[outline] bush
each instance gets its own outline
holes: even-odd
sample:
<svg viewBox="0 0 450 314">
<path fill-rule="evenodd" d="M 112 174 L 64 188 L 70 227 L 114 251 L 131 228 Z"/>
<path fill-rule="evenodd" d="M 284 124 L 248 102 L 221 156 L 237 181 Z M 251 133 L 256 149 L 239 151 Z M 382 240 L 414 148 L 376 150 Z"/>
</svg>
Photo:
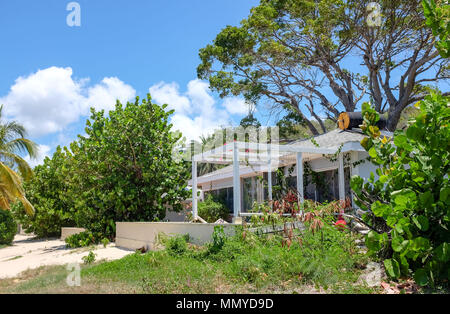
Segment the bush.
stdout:
<svg viewBox="0 0 450 314">
<path fill-rule="evenodd" d="M 128 103 L 124 106 L 118 101 L 115 109 L 106 116 L 104 111 L 95 112 L 92 108 L 92 115 L 86 126 L 86 136 L 82 136 L 70 146 L 72 152 L 70 180 L 68 195 L 74 199 L 75 214 L 74 218 L 78 226 L 112 239 L 115 235 L 115 222 L 120 221 L 156 221 L 164 219 L 168 205 L 175 211 L 183 210 L 182 201 L 189 197 L 189 191 L 185 189 L 190 173 L 185 161 L 179 161 L 172 153 L 180 138 L 180 134 L 173 131 L 169 119 L 173 111 L 166 111 L 167 105 L 160 106 L 152 103 L 150 95 L 140 103 L 138 97 L 135 103 Z"/>
<path fill-rule="evenodd" d="M 348 233 L 339 231 L 333 225 L 325 225 L 320 231 L 313 232 L 308 229 L 300 233 L 296 231 L 295 236 L 302 239 L 302 241 L 293 241 L 289 247 L 283 244 L 284 240 L 282 235 L 271 234 L 257 235 L 244 229 L 238 230 L 234 236 L 225 238 L 221 247 L 214 250 L 209 249 L 204 257 L 222 263 L 224 274 L 240 281 L 262 285 L 268 284 L 267 280 L 276 285 L 276 283 L 297 280 L 328 286 L 339 283 L 345 275 L 359 264 L 361 257 L 357 252 L 352 236 Z M 210 248 L 215 246 L 210 244 Z"/>
<path fill-rule="evenodd" d="M 203 202 L 198 202 L 198 215 L 202 218 L 209 223 L 213 223 L 220 219 L 227 220 L 229 216 L 229 211 L 227 207 L 222 203 L 214 198 L 211 194 L 208 194 Z"/>
<path fill-rule="evenodd" d="M 263 211 L 264 215 L 252 218 L 252 228 L 260 226 L 264 230 L 274 226 L 283 226 L 288 222 L 301 221 L 306 228 L 302 231 L 286 227 L 279 232 L 262 233 L 260 234 L 251 232 L 245 227 L 236 227 L 234 236 L 227 237 L 219 226 L 215 228 L 212 238 L 212 242 L 208 244 L 203 254 L 197 254 L 202 258 L 213 260 L 224 265 L 223 271 L 226 275 L 241 281 L 264 286 L 270 282 L 275 285 L 281 282 L 300 280 L 325 286 L 334 285 L 344 280 L 348 282 L 349 278 L 344 278 L 366 262 L 365 257 L 359 251 L 356 245 L 354 236 L 347 230 L 343 231 L 338 229 L 334 226 L 335 218 L 333 213 L 340 210 L 338 202 L 325 205 L 315 205 L 314 210 L 303 215 L 298 215 L 291 217 L 284 217 L 264 207 Z"/>
<path fill-rule="evenodd" d="M 0 244 L 4 244 L 9 245 L 11 244 L 17 232 L 17 224 L 15 223 L 13 218 L 10 212 L 5 210 L 0 209 Z"/>
<path fill-rule="evenodd" d="M 77 234 L 74 234 L 66 238 L 65 240 L 67 247 L 72 248 L 86 247 L 91 245 L 94 244 L 98 243 L 100 238 L 99 235 L 95 236 L 92 232 L 88 231 L 87 231 L 82 232 Z"/>
<path fill-rule="evenodd" d="M 82 258 L 83 261 L 85 265 L 89 265 L 96 261 L 96 254 L 92 252 L 94 251 L 89 251 L 89 254 L 83 257 Z"/>
<path fill-rule="evenodd" d="M 389 277 L 397 278 L 408 275 L 412 272 L 417 283 L 421 285 L 433 284 L 450 279 L 450 182 L 448 177 L 450 164 L 450 109 L 448 105 L 450 97 L 444 97 L 437 93 L 433 93 L 415 106 L 420 107 L 420 113 L 410 122 L 407 130 L 395 131 L 393 143 L 386 137 L 381 139 L 379 129 L 374 125 L 380 116 L 368 105 L 363 106 L 364 123 L 362 128 L 368 136 L 360 143 L 369 153 L 372 162 L 380 166 L 377 170 L 378 180 L 373 175 L 367 183 L 360 177 L 352 178 L 351 185 L 356 197 L 356 204 L 368 213 L 362 217 L 373 230 L 367 235 L 366 242 L 369 252 L 382 258 Z"/>
<path fill-rule="evenodd" d="M 173 111 L 166 111 L 167 105 L 160 106 L 152 103 L 149 95 L 140 105 L 138 97 L 135 103 L 128 103 L 124 106 L 118 102 L 115 109 L 106 116 L 104 111 L 96 112 L 92 110 L 91 118 L 86 123 L 86 136 L 81 136 L 70 145 L 70 150 L 58 147 L 52 159 L 46 158 L 43 166 L 37 166 L 35 178 L 25 186 L 27 196 L 36 209 L 35 217 L 26 216 L 21 204 L 16 204 L 14 210 L 15 215 L 27 232 L 32 232 L 41 237 L 45 237 L 59 235 L 61 227 L 82 227 L 111 240 L 115 237 L 115 222 L 120 221 L 157 221 L 165 218 L 167 206 L 174 211 L 183 210 L 182 201 L 189 197 L 189 191 L 185 189 L 190 174 L 185 161 L 179 161 L 173 154 L 173 148 L 177 145 L 180 138 L 179 132 L 173 132 L 169 119 Z"/>
<path fill-rule="evenodd" d="M 33 205 L 35 209 L 35 213 L 33 217 L 26 213 L 21 202 L 13 203 L 12 210 L 15 220 L 22 225 L 23 229 L 28 233 L 33 233 L 39 237 L 44 237 L 59 236 L 61 232 L 61 227 L 71 227 L 75 226 L 72 210 L 73 210 L 73 198 L 67 193 L 68 189 L 69 167 L 71 153 L 58 147 L 57 148 L 52 158 L 45 158 L 43 165 L 39 165 L 34 168 L 34 175 L 32 179 L 24 183 L 24 188 L 26 192 L 27 198 Z"/>
<path fill-rule="evenodd" d="M 187 235 L 179 235 L 165 238 L 164 243 L 166 248 L 171 254 L 176 255 L 181 255 L 187 252 L 188 248 L 187 244 L 189 241 L 189 234 L 185 234 Z"/>
</svg>

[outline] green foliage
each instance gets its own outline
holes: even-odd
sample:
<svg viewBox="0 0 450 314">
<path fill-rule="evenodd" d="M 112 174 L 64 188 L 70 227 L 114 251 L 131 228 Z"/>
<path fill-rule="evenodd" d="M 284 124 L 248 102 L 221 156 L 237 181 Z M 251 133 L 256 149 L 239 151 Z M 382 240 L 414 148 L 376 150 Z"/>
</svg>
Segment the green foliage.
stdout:
<svg viewBox="0 0 450 314">
<path fill-rule="evenodd" d="M 283 235 L 279 234 L 258 235 L 244 226 L 237 227 L 233 236 L 227 236 L 217 227 L 210 243 L 200 247 L 189 243 L 185 249 L 186 240 L 183 236 L 172 240 L 172 244 L 164 250 L 150 251 L 144 254 L 139 253 L 131 254 L 119 260 L 82 267 L 83 288 L 101 293 L 107 292 L 182 293 L 283 293 L 316 292 L 313 287 L 328 289 L 328 292 L 363 293 L 378 291 L 378 288 L 367 288 L 357 283 L 362 268 L 367 262 L 366 256 L 358 252 L 352 234 L 340 231 L 330 225 L 322 228 L 322 232 L 312 232 L 307 229 L 295 233 L 302 236 L 303 244 L 298 241 L 288 247 L 283 245 Z M 7 288 L 6 292 L 53 292 L 70 291 L 66 283 L 67 272 L 63 267 L 60 274 L 53 278 L 45 275 Z M 218 249 L 210 250 L 215 245 Z"/>
<path fill-rule="evenodd" d="M 437 39 L 435 45 L 439 52 L 442 57 L 446 58 L 450 58 L 450 3 L 446 0 L 438 0 L 437 3 L 433 0 L 423 0 L 422 3 L 426 20 L 426 24 L 433 30 L 433 34 Z"/>
<path fill-rule="evenodd" d="M 99 235 L 96 235 L 89 231 L 86 231 L 79 233 L 68 236 L 65 240 L 66 244 L 67 247 L 72 248 L 86 247 L 94 244 L 98 243 L 99 239 Z"/>
<path fill-rule="evenodd" d="M 36 175 L 26 186 L 27 194 L 36 208 L 36 217 L 27 217 L 22 205 L 18 203 L 14 205 L 14 212 L 17 219 L 27 231 L 42 237 L 60 235 L 60 227 L 73 226 L 83 227 L 95 234 L 99 234 L 98 239 L 105 237 L 111 239 L 115 236 L 115 221 L 157 221 L 164 218 L 168 205 L 175 211 L 182 210 L 182 200 L 187 198 L 189 193 L 185 188 L 190 174 L 184 162 L 176 160 L 172 153 L 180 135 L 172 132 L 169 118 L 173 111 L 165 111 L 167 105 L 161 106 L 152 103 L 149 95 L 140 105 L 138 97 L 135 103 L 128 103 L 124 106 L 118 102 L 115 109 L 106 117 L 104 111 L 97 112 L 93 109 L 91 117 L 86 124 L 86 136 L 82 136 L 70 145 L 70 149 L 58 147 L 52 158 L 46 158 L 43 165 L 35 167 Z"/>
<path fill-rule="evenodd" d="M 220 246 L 213 244 L 217 241 L 213 238 L 213 243 L 209 245 L 207 255 L 197 255 L 197 258 L 204 258 L 222 263 L 225 274 L 241 282 L 255 284 L 259 286 L 272 282 L 281 282 L 289 280 L 296 282 L 307 282 L 325 286 L 337 284 L 342 279 L 343 269 L 349 270 L 361 264 L 362 258 L 357 252 L 353 237 L 348 233 L 339 232 L 333 225 L 325 225 L 320 232 L 312 232 L 306 229 L 297 235 L 303 240 L 294 242 L 288 247 L 283 245 L 283 235 L 273 234 L 265 234 L 257 235 L 246 229 L 237 228 L 234 237 L 220 237 Z"/>
<path fill-rule="evenodd" d="M 352 178 L 351 185 L 356 197 L 355 203 L 368 213 L 363 217 L 373 230 L 367 235 L 366 242 L 370 252 L 383 258 L 387 272 L 391 277 L 398 278 L 412 271 L 417 282 L 422 285 L 433 284 L 441 280 L 448 279 L 450 266 L 450 254 L 448 249 L 450 241 L 450 185 L 449 181 L 450 147 L 450 98 L 437 93 L 433 93 L 416 105 L 421 111 L 410 122 L 406 131 L 396 131 L 393 139 L 384 137 L 380 139 L 380 131 L 374 124 L 379 118 L 377 113 L 368 105 L 363 106 L 364 121 L 362 128 L 368 136 L 360 143 L 369 152 L 372 162 L 379 166 L 377 179 L 372 175 L 368 182 L 359 177 Z"/>
<path fill-rule="evenodd" d="M 221 202 L 215 199 L 213 195 L 208 194 L 203 201 L 198 203 L 198 215 L 202 218 L 209 223 L 215 223 L 218 219 L 222 219 L 227 220 L 229 217 L 229 211 L 227 207 Z"/>
<path fill-rule="evenodd" d="M 240 121 L 240 126 L 245 127 L 243 128 L 253 127 L 257 128 L 257 129 L 261 127 L 261 123 L 255 118 L 253 113 L 250 113 Z"/>
<path fill-rule="evenodd" d="M 214 229 L 212 236 L 212 240 L 213 240 L 209 247 L 209 252 L 214 254 L 215 253 L 219 252 L 223 247 L 225 245 L 226 237 L 223 227 L 224 226 L 215 226 Z"/>
<path fill-rule="evenodd" d="M 74 198 L 68 193 L 71 162 L 72 156 L 69 151 L 58 146 L 51 159 L 46 157 L 43 165 L 39 165 L 34 168 L 34 177 L 24 185 L 28 198 L 35 208 L 35 215 L 31 216 L 27 215 L 21 202 L 17 202 L 12 206 L 12 210 L 16 219 L 28 233 L 33 233 L 39 237 L 44 237 L 59 236 L 61 232 L 61 227 L 72 227 L 76 225 L 73 216 Z"/>
<path fill-rule="evenodd" d="M 105 248 L 106 248 L 109 243 L 110 243 L 109 239 L 105 238 L 104 237 L 101 241 L 101 242 Z"/>
<path fill-rule="evenodd" d="M 225 265 L 222 271 L 227 275 L 241 282 L 264 286 L 269 282 L 282 282 L 287 280 L 297 282 L 307 282 L 325 286 L 337 284 L 343 277 L 343 269 L 350 270 L 365 263 L 366 258 L 359 253 L 355 243 L 355 238 L 350 232 L 338 230 L 334 225 L 334 212 L 339 211 L 338 202 L 324 205 L 305 205 L 304 209 L 308 213 L 289 216 L 280 216 L 290 205 L 286 204 L 275 211 L 266 205 L 256 205 L 255 209 L 262 213 L 262 216 L 252 216 L 251 226 L 236 227 L 233 236 L 226 236 L 222 227 L 216 227 L 212 236 L 212 242 L 208 244 L 204 252 L 191 252 L 192 256 L 207 261 L 211 260 Z M 300 229 L 288 227 L 288 223 L 300 223 L 305 227 Z M 284 203 L 296 201 L 289 194 L 284 199 Z M 248 227 L 257 229 L 252 231 Z"/>
<path fill-rule="evenodd" d="M 70 147 L 73 154 L 71 161 L 70 183 L 68 193 L 74 200 L 74 218 L 77 225 L 112 239 L 115 234 L 115 221 L 158 221 L 165 217 L 167 206 L 171 206 L 174 211 L 182 210 L 182 200 L 187 198 L 189 192 L 186 188 L 189 172 L 183 161 L 178 161 L 173 155 L 173 150 L 180 136 L 172 132 L 169 118 L 173 111 L 165 111 L 167 105 L 160 106 L 151 102 L 150 94 L 140 105 L 138 97 L 135 103 L 128 103 L 124 106 L 118 101 L 115 110 L 109 112 L 109 116 L 105 116 L 104 111 L 96 112 L 92 110 L 91 118 L 87 121 L 86 136 L 79 136 L 79 140 L 72 143 Z"/>
<path fill-rule="evenodd" d="M 0 245 L 10 245 L 12 242 L 17 232 L 17 224 L 15 223 L 13 218 L 10 212 L 2 209 L 0 209 Z"/>
<path fill-rule="evenodd" d="M 177 255 L 181 255 L 187 252 L 188 248 L 187 244 L 189 241 L 189 234 L 185 234 L 187 235 L 178 235 L 164 238 L 163 243 L 168 251 L 171 253 L 169 254 Z"/>
<path fill-rule="evenodd" d="M 82 259 L 84 263 L 84 264 L 89 265 L 96 261 L 96 254 L 92 252 L 94 251 L 89 251 L 89 254 L 83 257 L 82 258 Z"/>
</svg>

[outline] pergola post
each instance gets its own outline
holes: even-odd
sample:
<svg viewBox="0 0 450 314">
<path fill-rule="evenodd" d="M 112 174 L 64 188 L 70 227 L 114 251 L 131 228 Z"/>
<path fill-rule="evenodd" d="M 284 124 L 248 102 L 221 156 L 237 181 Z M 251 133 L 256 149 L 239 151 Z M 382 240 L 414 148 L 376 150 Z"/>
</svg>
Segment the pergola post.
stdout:
<svg viewBox="0 0 450 314">
<path fill-rule="evenodd" d="M 304 194 L 303 175 L 303 156 L 301 152 L 299 152 L 296 157 L 297 161 L 297 190 L 300 202 L 301 203 L 303 204 L 304 202 Z"/>
<path fill-rule="evenodd" d="M 193 218 L 194 220 L 197 219 L 198 215 L 198 201 L 197 182 L 197 161 L 194 160 L 194 157 L 192 160 L 192 202 Z"/>
<path fill-rule="evenodd" d="M 352 159 L 352 165 L 350 168 L 350 176 L 352 177 L 356 175 L 359 176 L 359 165 L 353 166 L 354 163 L 358 161 L 358 152 L 355 151 L 351 153 Z M 352 202 L 352 206 L 353 208 L 357 208 L 353 195 L 351 196 Z"/>
<path fill-rule="evenodd" d="M 339 198 L 341 201 L 345 201 L 345 181 L 344 168 L 343 155 L 344 154 L 340 153 L 338 159 L 339 164 L 338 171 L 339 192 Z"/>
<path fill-rule="evenodd" d="M 239 152 L 238 147 L 236 141 L 235 141 L 233 145 L 233 205 L 234 203 L 233 208 L 234 219 L 238 218 L 240 213 L 241 200 L 240 193 L 240 184 L 239 163 Z"/>
<path fill-rule="evenodd" d="M 268 200 L 271 201 L 272 201 L 273 198 L 272 193 L 272 176 L 271 159 L 271 150 L 269 145 L 268 152 Z"/>
</svg>

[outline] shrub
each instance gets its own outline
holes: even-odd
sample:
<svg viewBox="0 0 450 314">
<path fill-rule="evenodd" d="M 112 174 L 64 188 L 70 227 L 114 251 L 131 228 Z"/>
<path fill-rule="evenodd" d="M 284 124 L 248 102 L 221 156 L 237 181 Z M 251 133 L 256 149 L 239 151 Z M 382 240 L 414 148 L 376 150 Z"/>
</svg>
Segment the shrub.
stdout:
<svg viewBox="0 0 450 314">
<path fill-rule="evenodd" d="M 258 285 L 265 285 L 270 282 L 274 284 L 281 282 L 300 280 L 325 286 L 336 284 L 343 280 L 349 280 L 345 276 L 366 262 L 363 254 L 359 252 L 355 242 L 355 237 L 347 230 L 338 230 L 334 225 L 335 220 L 334 212 L 341 210 L 339 202 L 323 205 L 315 205 L 313 211 L 302 215 L 298 214 L 291 217 L 284 217 L 263 206 L 257 206 L 265 214 L 252 220 L 252 227 L 267 231 L 255 233 L 251 231 L 245 226 L 235 228 L 235 236 L 228 237 L 224 234 L 222 228 L 216 227 L 212 237 L 212 242 L 207 245 L 206 252 L 197 256 L 222 263 L 224 274 L 238 280 Z M 301 230 L 294 228 L 283 227 L 287 223 L 296 221 L 304 223 L 305 228 Z M 280 232 L 267 232 L 269 228 L 282 226 Z"/>
<path fill-rule="evenodd" d="M 367 212 L 362 218 L 373 230 L 367 235 L 366 242 L 369 252 L 383 258 L 387 274 L 394 278 L 407 275 L 412 272 L 417 283 L 421 285 L 433 284 L 437 281 L 450 280 L 450 184 L 448 175 L 450 167 L 450 109 L 448 105 L 450 97 L 444 97 L 437 93 L 433 93 L 415 106 L 420 107 L 420 113 L 411 121 L 406 131 L 400 130 L 395 132 L 393 142 L 385 137 L 381 140 L 379 131 L 375 124 L 380 115 L 367 105 L 363 107 L 364 124 L 362 128 L 368 136 L 360 143 L 369 153 L 372 162 L 378 165 L 377 173 L 380 178 L 376 179 L 372 175 L 368 183 L 359 177 L 352 178 L 351 185 L 356 197 L 356 204 Z"/>
<path fill-rule="evenodd" d="M 32 179 L 24 183 L 24 188 L 26 192 L 27 198 L 33 205 L 35 209 L 35 213 L 32 217 L 26 213 L 22 203 L 18 202 L 12 205 L 12 209 L 13 215 L 17 222 L 21 224 L 25 231 L 29 233 L 33 233 L 39 237 L 44 237 L 59 236 L 61 232 L 61 227 L 71 227 L 75 226 L 72 210 L 73 210 L 73 198 L 67 193 L 68 189 L 69 168 L 71 153 L 58 147 L 51 159 L 46 157 L 43 165 L 39 165 L 34 168 L 34 175 Z"/>
<path fill-rule="evenodd" d="M 150 95 L 140 103 L 138 97 L 135 103 L 128 103 L 124 106 L 118 101 L 115 109 L 106 116 L 104 111 L 96 112 L 93 108 L 91 117 L 86 124 L 86 136 L 82 136 L 70 146 L 72 152 L 69 194 L 74 200 L 76 224 L 110 239 L 115 237 L 115 221 L 156 221 L 164 219 L 168 205 L 175 211 L 182 210 L 182 201 L 189 197 L 189 191 L 185 189 L 190 173 L 185 161 L 179 161 L 172 153 L 180 138 L 180 134 L 173 131 L 169 119 L 173 111 L 166 111 L 167 105 L 160 106 L 152 103 Z"/>
<path fill-rule="evenodd" d="M 0 209 L 0 244 L 4 244 L 9 245 L 11 244 L 17 232 L 17 224 L 15 223 L 13 218 L 10 212 L 5 210 Z"/>
<path fill-rule="evenodd" d="M 94 251 L 89 251 L 89 254 L 83 257 L 82 258 L 82 259 L 84 263 L 84 264 L 89 265 L 96 261 L 96 254 L 92 252 Z"/>
<path fill-rule="evenodd" d="M 104 237 L 101 241 L 102 245 L 103 243 L 104 248 L 106 248 L 110 242 L 109 239 L 105 238 Z"/>
<path fill-rule="evenodd" d="M 220 219 L 227 220 L 229 216 L 229 211 L 227 207 L 222 203 L 214 198 L 211 194 L 208 194 L 203 202 L 198 202 L 198 215 L 206 221 L 210 223 L 213 223 Z"/>
<path fill-rule="evenodd" d="M 283 235 L 277 234 L 263 234 L 257 235 L 245 229 L 238 231 L 234 236 L 226 238 L 222 247 L 211 254 L 211 249 L 205 257 L 223 263 L 225 275 L 230 276 L 240 281 L 262 285 L 267 284 L 268 277 L 273 284 L 280 282 L 297 280 L 310 282 L 326 286 L 336 284 L 355 267 L 362 257 L 355 248 L 354 240 L 349 232 L 341 232 L 332 225 L 325 225 L 319 232 L 313 232 L 307 229 L 301 233 L 296 230 L 295 235 L 303 241 L 293 241 L 290 246 L 283 245 Z"/>
<path fill-rule="evenodd" d="M 65 240 L 67 247 L 72 248 L 86 247 L 99 242 L 100 237 L 97 235 L 96 237 L 92 232 L 88 231 L 85 231 L 80 233 L 71 235 L 66 238 Z"/>
<path fill-rule="evenodd" d="M 212 243 L 210 244 L 208 249 L 210 253 L 216 253 L 222 249 L 224 245 L 226 240 L 226 236 L 224 232 L 223 226 L 215 226 L 214 229 L 212 236 Z"/>
<path fill-rule="evenodd" d="M 187 252 L 188 248 L 187 244 L 189 240 L 189 234 L 185 234 L 187 235 L 178 235 L 170 237 L 165 238 L 164 241 L 166 248 L 171 254 L 176 255 L 181 255 Z"/>
</svg>

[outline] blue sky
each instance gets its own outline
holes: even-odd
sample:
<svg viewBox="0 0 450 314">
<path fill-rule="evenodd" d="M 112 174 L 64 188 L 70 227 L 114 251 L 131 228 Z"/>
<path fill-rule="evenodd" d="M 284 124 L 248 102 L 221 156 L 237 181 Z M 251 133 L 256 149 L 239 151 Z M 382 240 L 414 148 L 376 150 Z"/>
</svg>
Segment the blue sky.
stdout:
<svg viewBox="0 0 450 314">
<path fill-rule="evenodd" d="M 258 0 L 88 0 L 78 0 L 81 10 L 81 27 L 69 27 L 65 21 L 70 12 L 65 9 L 71 0 L 16 0 L 12 1 L 0 1 L 0 103 L 5 105 L 3 113 L 8 119 L 13 119 L 25 125 L 29 132 L 29 136 L 41 146 L 39 159 L 29 162 L 33 165 L 40 163 L 45 155 L 51 155 L 57 145 L 67 145 L 76 138 L 77 134 L 83 134 L 90 107 L 112 110 L 116 99 L 120 99 L 123 103 L 138 96 L 143 97 L 150 91 L 155 102 L 160 104 L 168 103 L 176 112 L 172 119 L 175 128 L 181 130 L 188 139 L 195 139 L 221 126 L 236 125 L 248 112 L 248 107 L 241 98 L 235 97 L 220 99 L 210 91 L 206 83 L 196 79 L 196 69 L 199 63 L 198 50 L 210 43 L 225 25 L 238 25 L 241 20 L 247 17 L 252 7 L 258 4 Z M 256 116 L 264 126 L 274 121 L 268 120 L 268 113 L 258 107 Z M 360 71 L 361 67 L 351 57 L 344 63 L 353 71 Z M 398 73 L 394 73 L 392 80 L 398 78 Z M 443 90 L 448 90 L 448 81 Z"/>
<path fill-rule="evenodd" d="M 83 133 L 88 107 L 100 99 L 127 98 L 146 95 L 151 87 L 158 101 L 175 101 L 175 109 L 179 109 L 178 124 L 184 126 L 204 124 L 203 129 L 208 129 L 212 123 L 237 123 L 245 115 L 239 107 L 240 99 L 219 100 L 217 96 L 209 92 L 205 83 L 196 80 L 196 68 L 199 62 L 198 50 L 212 41 L 217 33 L 227 25 L 236 25 L 249 14 L 250 8 L 257 4 L 257 0 L 133 0 L 129 1 L 79 0 L 81 11 L 81 27 L 70 27 L 66 24 L 68 0 L 12 1 L 0 1 L 0 39 L 2 43 L 0 54 L 0 102 L 5 104 L 5 115 L 24 124 L 29 129 L 30 137 L 42 146 L 42 156 L 51 153 L 57 145 L 67 145 L 79 134 Z M 112 103 L 95 104 L 98 109 L 110 109 Z M 217 121 L 205 122 L 207 115 L 215 116 Z M 186 135 L 195 137 L 199 131 Z"/>
</svg>

